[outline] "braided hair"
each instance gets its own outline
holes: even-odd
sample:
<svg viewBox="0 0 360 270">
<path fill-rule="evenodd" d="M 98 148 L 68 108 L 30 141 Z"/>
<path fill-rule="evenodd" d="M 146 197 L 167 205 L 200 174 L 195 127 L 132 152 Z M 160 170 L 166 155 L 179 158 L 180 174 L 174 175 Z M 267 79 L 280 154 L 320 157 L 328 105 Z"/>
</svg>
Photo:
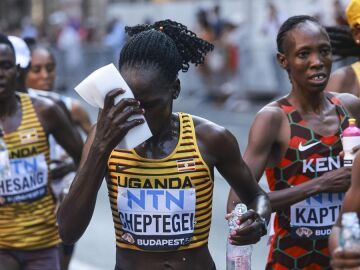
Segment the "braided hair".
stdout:
<svg viewBox="0 0 360 270">
<path fill-rule="evenodd" d="M 154 65 L 159 68 L 166 78 L 170 81 L 175 80 L 180 70 L 185 72 L 189 69 L 190 63 L 197 65 L 203 63 L 205 55 L 213 49 L 213 45 L 206 41 L 199 38 L 183 24 L 169 20 L 164 20 L 149 24 L 144 24 L 131 27 L 124 27 L 130 38 L 120 52 L 119 69 L 125 65 L 131 66 L 142 65 Z"/>
<path fill-rule="evenodd" d="M 326 27 L 326 29 L 329 35 L 331 44 L 333 50 L 333 54 L 339 56 L 340 58 L 351 57 L 359 57 L 360 55 L 360 45 L 356 44 L 354 40 L 350 29 L 349 26 L 341 25 L 343 26 L 332 26 Z"/>
<path fill-rule="evenodd" d="M 283 53 L 284 53 L 283 43 L 287 33 L 298 25 L 307 21 L 313 22 L 323 28 L 323 27 L 318 21 L 316 18 L 306 15 L 299 15 L 297 16 L 293 16 L 289 18 L 281 25 L 277 35 L 277 46 L 278 52 Z"/>
</svg>

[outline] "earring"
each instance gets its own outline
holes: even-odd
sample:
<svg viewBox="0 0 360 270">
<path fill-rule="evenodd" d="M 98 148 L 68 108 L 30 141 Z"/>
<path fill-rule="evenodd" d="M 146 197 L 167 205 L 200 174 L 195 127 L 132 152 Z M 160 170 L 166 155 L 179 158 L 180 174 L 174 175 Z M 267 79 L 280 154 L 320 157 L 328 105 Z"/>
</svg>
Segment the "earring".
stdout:
<svg viewBox="0 0 360 270">
<path fill-rule="evenodd" d="M 172 96 L 174 98 L 172 99 L 177 99 L 179 95 L 179 92 L 174 92 Z"/>
</svg>

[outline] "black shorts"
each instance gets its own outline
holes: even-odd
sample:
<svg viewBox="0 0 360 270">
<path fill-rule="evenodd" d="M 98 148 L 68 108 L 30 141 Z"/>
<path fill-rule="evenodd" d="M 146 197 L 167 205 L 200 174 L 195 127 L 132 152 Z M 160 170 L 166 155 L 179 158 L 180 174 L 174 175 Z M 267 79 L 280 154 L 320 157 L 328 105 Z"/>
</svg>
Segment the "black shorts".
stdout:
<svg viewBox="0 0 360 270">
<path fill-rule="evenodd" d="M 31 251 L 25 250 L 20 250 L 0 249 L 0 270 L 5 270 L 10 267 L 15 265 L 22 270 L 39 270 L 37 269 L 46 270 L 60 270 L 59 249 L 56 245 L 56 247 L 49 248 Z"/>
</svg>

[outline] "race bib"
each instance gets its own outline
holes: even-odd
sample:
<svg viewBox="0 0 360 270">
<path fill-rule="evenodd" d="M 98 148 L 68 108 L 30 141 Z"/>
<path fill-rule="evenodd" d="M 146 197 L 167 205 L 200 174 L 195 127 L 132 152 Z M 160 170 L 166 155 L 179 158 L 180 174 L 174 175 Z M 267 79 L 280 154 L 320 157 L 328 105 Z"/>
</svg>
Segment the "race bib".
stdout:
<svg viewBox="0 0 360 270">
<path fill-rule="evenodd" d="M 47 193 L 47 183 L 48 169 L 44 154 L 40 154 L 35 156 L 20 158 L 10 159 L 11 172 L 9 176 L 0 179 L 0 205 L 40 199 Z"/>
<path fill-rule="evenodd" d="M 331 229 L 338 217 L 341 207 L 344 195 L 344 193 L 320 193 L 305 200 L 291 206 L 291 220 L 290 224 L 292 237 L 297 238 L 319 239 L 326 238 L 331 234 Z"/>
<path fill-rule="evenodd" d="M 144 250 L 149 250 L 164 251 L 175 250 L 180 246 L 189 244 L 193 235 L 195 220 L 196 192 L 194 188 L 184 189 L 154 189 L 128 188 L 118 186 L 118 193 L 117 202 L 120 219 L 124 233 L 122 236 L 123 240 Z"/>
</svg>

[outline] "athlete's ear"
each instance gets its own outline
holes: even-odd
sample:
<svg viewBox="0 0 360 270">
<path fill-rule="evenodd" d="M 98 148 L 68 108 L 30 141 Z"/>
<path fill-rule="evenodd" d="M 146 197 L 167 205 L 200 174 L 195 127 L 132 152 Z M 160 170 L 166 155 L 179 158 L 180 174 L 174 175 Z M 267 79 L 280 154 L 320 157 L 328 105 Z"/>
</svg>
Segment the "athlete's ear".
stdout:
<svg viewBox="0 0 360 270">
<path fill-rule="evenodd" d="M 288 68 L 288 63 L 286 58 L 284 54 L 279 52 L 277 54 L 277 60 L 279 64 L 283 69 L 287 70 Z"/>
<path fill-rule="evenodd" d="M 354 40 L 357 45 L 360 45 L 360 26 L 359 24 L 355 24 L 351 29 L 351 33 Z"/>
<path fill-rule="evenodd" d="M 172 97 L 174 100 L 177 99 L 180 93 L 181 89 L 181 84 L 179 79 L 177 77 L 176 80 L 173 82 L 172 87 Z"/>
</svg>

